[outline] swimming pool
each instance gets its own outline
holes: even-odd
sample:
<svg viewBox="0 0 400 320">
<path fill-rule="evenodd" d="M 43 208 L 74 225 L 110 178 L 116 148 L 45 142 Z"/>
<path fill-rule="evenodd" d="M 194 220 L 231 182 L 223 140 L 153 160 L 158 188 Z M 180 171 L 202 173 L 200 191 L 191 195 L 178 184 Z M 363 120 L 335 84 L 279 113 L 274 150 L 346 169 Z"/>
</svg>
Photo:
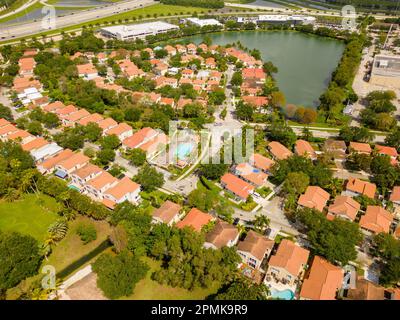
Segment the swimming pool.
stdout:
<svg viewBox="0 0 400 320">
<path fill-rule="evenodd" d="M 191 152 L 193 149 L 193 144 L 189 143 L 182 143 L 177 146 L 177 148 L 176 153 L 178 158 L 181 160 L 185 159 Z"/>
<path fill-rule="evenodd" d="M 288 289 L 280 291 L 275 289 L 271 289 L 270 292 L 271 297 L 278 299 L 285 300 L 292 300 L 294 299 L 294 295 L 293 291 L 292 291 Z"/>
</svg>

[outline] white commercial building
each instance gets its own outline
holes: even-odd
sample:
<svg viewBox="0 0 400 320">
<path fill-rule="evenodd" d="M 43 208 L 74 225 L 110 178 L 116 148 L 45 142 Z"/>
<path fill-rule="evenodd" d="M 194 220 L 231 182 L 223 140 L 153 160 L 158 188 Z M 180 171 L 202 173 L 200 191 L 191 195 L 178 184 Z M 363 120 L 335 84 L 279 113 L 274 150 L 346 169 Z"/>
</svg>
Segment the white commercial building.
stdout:
<svg viewBox="0 0 400 320">
<path fill-rule="evenodd" d="M 222 26 L 222 25 L 218 20 L 214 19 L 205 19 L 191 18 L 187 18 L 186 21 L 200 27 L 212 25 L 215 25 Z"/>
<path fill-rule="evenodd" d="M 152 35 L 156 35 L 162 33 L 168 32 L 174 30 L 179 30 L 178 26 L 161 21 L 130 25 L 123 25 L 107 27 L 102 28 L 100 31 L 103 36 L 120 40 L 134 40 L 138 38 L 143 39 L 147 36 Z"/>
<path fill-rule="evenodd" d="M 291 15 L 293 16 L 283 15 L 259 15 L 258 20 L 258 22 L 282 23 L 303 24 L 314 24 L 316 20 L 316 18 L 311 16 Z"/>
</svg>

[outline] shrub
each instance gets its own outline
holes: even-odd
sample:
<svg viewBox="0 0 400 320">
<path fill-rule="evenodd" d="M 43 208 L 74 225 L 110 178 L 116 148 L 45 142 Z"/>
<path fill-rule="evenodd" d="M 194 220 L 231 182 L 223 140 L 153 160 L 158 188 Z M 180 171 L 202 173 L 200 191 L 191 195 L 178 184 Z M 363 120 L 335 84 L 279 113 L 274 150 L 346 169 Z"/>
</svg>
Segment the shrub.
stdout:
<svg viewBox="0 0 400 320">
<path fill-rule="evenodd" d="M 93 224 L 80 224 L 77 229 L 76 233 L 80 236 L 81 241 L 83 241 L 85 245 L 86 244 L 97 239 L 97 232 Z"/>
</svg>

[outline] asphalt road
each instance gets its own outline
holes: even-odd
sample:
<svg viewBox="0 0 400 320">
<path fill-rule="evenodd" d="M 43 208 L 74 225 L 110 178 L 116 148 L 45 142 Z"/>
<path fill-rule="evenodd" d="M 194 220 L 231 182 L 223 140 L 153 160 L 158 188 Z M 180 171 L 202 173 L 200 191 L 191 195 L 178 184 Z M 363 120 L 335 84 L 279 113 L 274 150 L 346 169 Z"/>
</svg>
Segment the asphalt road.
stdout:
<svg viewBox="0 0 400 320">
<path fill-rule="evenodd" d="M 0 29 L 0 40 L 7 40 L 34 34 L 49 30 L 75 25 L 93 20 L 110 16 L 137 8 L 143 7 L 155 4 L 156 2 L 152 0 L 129 0 L 124 2 L 120 2 L 101 7 L 85 10 L 61 17 L 56 17 L 55 25 L 50 24 L 48 18 L 41 19 L 40 21 L 6 27 Z M 44 17 L 49 16 L 45 14 Z"/>
</svg>

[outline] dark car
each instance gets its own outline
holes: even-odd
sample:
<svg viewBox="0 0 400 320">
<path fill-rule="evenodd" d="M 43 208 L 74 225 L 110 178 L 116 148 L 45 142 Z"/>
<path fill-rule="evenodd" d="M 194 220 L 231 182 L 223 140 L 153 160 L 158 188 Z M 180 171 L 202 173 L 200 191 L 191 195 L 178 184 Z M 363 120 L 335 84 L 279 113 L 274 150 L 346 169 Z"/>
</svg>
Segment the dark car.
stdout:
<svg viewBox="0 0 400 320">
<path fill-rule="evenodd" d="M 235 218 L 233 222 L 233 225 L 237 225 L 239 223 L 240 219 L 239 218 Z"/>
</svg>

